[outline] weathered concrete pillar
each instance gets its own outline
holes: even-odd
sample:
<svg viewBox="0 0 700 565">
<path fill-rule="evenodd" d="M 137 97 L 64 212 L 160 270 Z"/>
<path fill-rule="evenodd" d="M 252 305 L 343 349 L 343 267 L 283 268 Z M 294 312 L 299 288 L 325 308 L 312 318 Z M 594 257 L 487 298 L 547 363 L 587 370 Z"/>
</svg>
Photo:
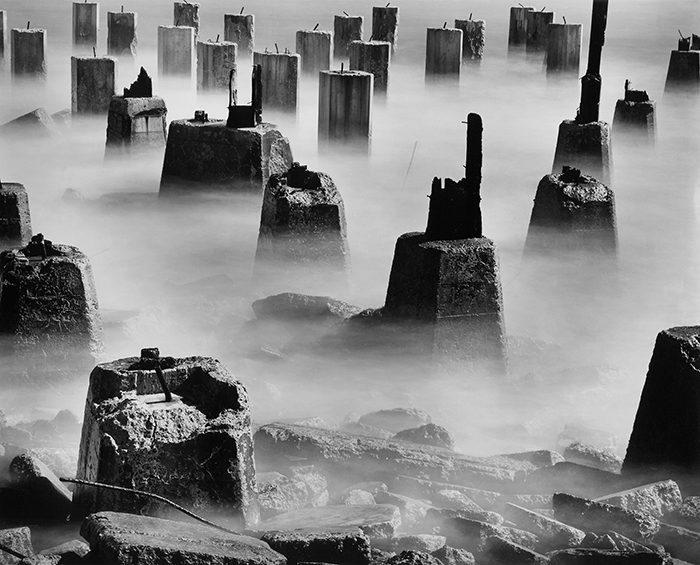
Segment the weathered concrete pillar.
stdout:
<svg viewBox="0 0 700 565">
<path fill-rule="evenodd" d="M 372 41 L 368 42 L 357 41 L 350 43 L 349 54 L 349 62 L 350 70 L 357 70 L 371 73 L 374 77 L 374 93 L 386 93 L 389 81 L 389 74 L 391 51 L 391 43 L 383 41 Z"/>
<path fill-rule="evenodd" d="M 319 99 L 318 144 L 319 152 L 328 151 L 340 144 L 359 151 L 369 153 L 371 148 L 372 100 L 373 96 L 373 74 L 359 71 L 322 71 L 319 76 Z"/>
<path fill-rule="evenodd" d="M 689 50 L 689 46 L 683 46 L 686 48 L 681 50 L 679 40 L 679 49 L 671 52 L 665 86 L 665 92 L 686 92 L 695 93 L 700 92 L 700 51 L 693 50 Z"/>
<path fill-rule="evenodd" d="M 131 357 L 97 365 L 90 374 L 76 478 L 135 489 L 163 496 L 199 513 L 223 513 L 234 518 L 240 527 L 253 525 L 259 518 L 255 481 L 249 402 L 245 388 L 220 362 L 208 357 L 160 358 L 157 348 L 142 350 L 141 357 Z M 77 484 L 73 499 L 75 515 L 84 516 L 104 509 L 135 514 L 153 514 L 163 507 L 151 499 Z"/>
<path fill-rule="evenodd" d="M 166 134 L 166 122 L 167 108 L 162 98 L 152 96 L 152 81 L 142 67 L 140 73 L 130 88 L 124 89 L 124 96 L 113 96 L 110 104 L 108 118 L 106 142 L 106 156 L 129 154 L 149 150 L 161 150 L 165 144 Z"/>
<path fill-rule="evenodd" d="M 617 238 L 614 194 L 608 187 L 591 176 L 581 174 L 580 170 L 565 167 L 563 172 L 544 176 L 538 186 L 534 201 L 524 252 L 525 256 L 553 257 L 558 255 L 576 253 L 617 255 Z"/>
<path fill-rule="evenodd" d="M 548 41 L 549 24 L 554 21 L 554 12 L 537 11 L 531 10 L 525 10 L 526 24 L 526 49 L 528 53 L 535 53 L 546 52 Z"/>
<path fill-rule="evenodd" d="M 548 76 L 553 75 L 569 75 L 573 77 L 578 77 L 579 73 L 581 42 L 581 24 L 560 24 L 552 23 L 548 25 L 547 54 L 546 60 Z"/>
<path fill-rule="evenodd" d="M 454 27 L 463 31 L 462 58 L 464 61 L 480 63 L 483 57 L 485 41 L 485 20 L 457 20 L 456 18 Z"/>
<path fill-rule="evenodd" d="M 374 6 L 372 10 L 372 35 L 371 39 L 377 41 L 386 41 L 390 43 L 392 47 L 392 53 L 396 53 L 398 45 L 399 7 L 378 7 Z"/>
<path fill-rule="evenodd" d="M 71 110 L 73 114 L 87 113 L 92 114 L 107 114 L 112 98 L 115 94 L 115 83 L 117 72 L 117 66 L 116 59 L 109 57 L 71 57 Z"/>
<path fill-rule="evenodd" d="M 331 32 L 320 30 L 301 30 L 296 32 L 296 52 L 301 56 L 301 69 L 303 74 L 312 75 L 316 76 L 321 71 L 325 71 L 331 69 L 332 65 L 333 55 Z"/>
<path fill-rule="evenodd" d="M 422 350 L 443 368 L 463 371 L 465 367 L 474 372 L 486 372 L 505 377 L 507 366 L 502 298 L 497 249 L 493 241 L 483 236 L 480 206 L 480 194 L 482 151 L 482 124 L 479 115 L 470 114 L 468 118 L 467 163 L 465 177 L 458 182 L 448 179 L 434 178 L 432 187 L 426 233 L 406 233 L 397 240 L 384 309 L 381 314 L 390 322 L 400 322 L 411 326 L 406 335 L 418 334 L 417 349 Z"/>
<path fill-rule="evenodd" d="M 607 186 L 611 184 L 611 166 L 610 129 L 607 123 L 599 121 L 599 109 L 602 81 L 600 70 L 607 18 L 608 0 L 593 0 L 592 19 L 587 72 L 581 80 L 581 100 L 575 120 L 564 120 L 560 125 L 552 172 L 557 174 L 565 165 L 579 169 L 584 173 L 593 176 Z"/>
<path fill-rule="evenodd" d="M 74 47 L 90 49 L 97 46 L 99 25 L 99 3 L 95 2 L 73 2 L 72 7 L 72 17 L 73 43 Z"/>
<path fill-rule="evenodd" d="M 0 249 L 4 250 L 15 247 L 25 247 L 29 242 L 32 235 L 31 220 L 27 193 L 23 185 L 18 183 L 0 183 Z"/>
<path fill-rule="evenodd" d="M 0 68 L 3 68 L 8 55 L 8 50 L 7 45 L 8 41 L 7 10 L 0 10 Z"/>
<path fill-rule="evenodd" d="M 26 247 L 3 252 L 0 256 L 0 333 L 10 335 L 16 353 L 32 355 L 38 353 L 51 357 L 81 354 L 96 357 L 102 350 L 102 327 L 89 259 L 73 246 L 53 244 L 37 233 Z"/>
<path fill-rule="evenodd" d="M 201 91 L 214 90 L 228 90 L 232 71 L 232 88 L 236 89 L 237 67 L 237 58 L 238 48 L 236 43 L 230 42 L 207 42 L 197 41 L 197 89 Z"/>
<path fill-rule="evenodd" d="M 174 120 L 169 127 L 160 186 L 160 196 L 183 195 L 214 191 L 222 193 L 262 193 L 271 175 L 282 173 L 291 167 L 293 161 L 289 142 L 273 124 L 261 123 L 253 127 L 227 127 L 225 120 L 193 120 Z"/>
<path fill-rule="evenodd" d="M 199 13 L 200 5 L 199 3 L 182 2 L 176 1 L 174 4 L 173 25 L 180 26 L 190 27 L 194 28 L 195 41 L 199 35 L 200 17 Z"/>
<path fill-rule="evenodd" d="M 137 28 L 138 14 L 135 12 L 107 12 L 108 33 L 107 44 L 108 55 L 112 55 L 118 57 L 135 58 L 137 54 Z"/>
<path fill-rule="evenodd" d="M 335 59 L 347 59 L 349 56 L 349 46 L 352 41 L 362 41 L 363 33 L 363 16 L 351 16 L 344 14 L 344 15 L 334 15 L 333 50 L 333 55 Z"/>
<path fill-rule="evenodd" d="M 224 40 L 237 43 L 239 56 L 252 58 L 254 49 L 255 27 L 254 15 L 234 14 L 224 14 Z"/>
<path fill-rule="evenodd" d="M 533 7 L 518 6 L 510 8 L 508 47 L 509 51 L 512 50 L 524 49 L 527 42 L 527 12 L 535 10 Z"/>
<path fill-rule="evenodd" d="M 629 140 L 633 140 L 646 145 L 654 145 L 656 141 L 656 124 L 655 115 L 656 111 L 655 102 L 650 99 L 646 91 L 633 90 L 629 88 L 630 82 L 625 81 L 625 98 L 617 101 L 613 121 L 613 131 L 615 138 L 622 136 Z"/>
<path fill-rule="evenodd" d="M 46 64 L 47 32 L 43 29 L 21 29 L 13 28 L 11 31 L 12 40 L 11 47 L 11 64 L 12 74 L 14 79 L 30 79 L 42 82 L 46 82 L 47 68 Z"/>
<path fill-rule="evenodd" d="M 657 336 L 622 469 L 622 475 L 635 481 L 657 480 L 672 477 L 680 486 L 683 492 L 697 492 L 700 486 L 697 471 L 700 466 L 700 374 L 696 360 L 700 355 L 700 326 L 674 327 L 660 332 Z"/>
<path fill-rule="evenodd" d="M 158 73 L 162 76 L 176 76 L 186 78 L 192 78 L 195 58 L 194 41 L 194 28 L 181 26 L 158 26 Z"/>
<path fill-rule="evenodd" d="M 426 78 L 444 76 L 459 78 L 462 60 L 462 53 L 463 33 L 461 29 L 441 28 L 427 28 L 426 53 L 426 63 L 425 68 Z"/>
<path fill-rule="evenodd" d="M 254 64 L 261 66 L 262 91 L 262 107 L 296 113 L 298 106 L 300 60 L 300 55 L 295 53 L 264 53 L 254 52 Z"/>
<path fill-rule="evenodd" d="M 294 287 L 294 281 L 304 281 L 304 285 L 310 285 L 312 292 L 330 292 L 335 288 L 346 285 L 349 254 L 344 205 L 341 195 L 330 177 L 325 173 L 311 171 L 295 162 L 288 171 L 270 177 L 264 193 L 254 272 L 255 284 L 274 291 L 288 290 Z M 274 281 L 286 281 L 283 289 L 279 284 L 273 289 Z"/>
</svg>

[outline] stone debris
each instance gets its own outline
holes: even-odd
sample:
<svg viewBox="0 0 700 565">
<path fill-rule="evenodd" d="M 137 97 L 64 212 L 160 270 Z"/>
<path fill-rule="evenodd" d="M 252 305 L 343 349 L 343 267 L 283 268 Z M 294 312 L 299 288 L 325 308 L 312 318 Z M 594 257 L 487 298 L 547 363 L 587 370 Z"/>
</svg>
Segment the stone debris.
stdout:
<svg viewBox="0 0 700 565">
<path fill-rule="evenodd" d="M 421 444 L 444 448 L 450 450 L 454 450 L 454 438 L 450 432 L 444 427 L 431 423 L 415 428 L 411 428 L 397 432 L 392 438 L 395 439 Z"/>
<path fill-rule="evenodd" d="M 614 473 L 620 473 L 622 466 L 623 460 L 611 451 L 607 450 L 599 449 L 594 446 L 579 442 L 575 442 L 566 447 L 563 455 L 567 461 L 589 466 L 606 471 Z"/>
<path fill-rule="evenodd" d="M 319 562 L 354 565 L 366 565 L 370 563 L 370 540 L 360 528 L 348 527 L 344 529 L 323 528 L 316 531 L 307 529 L 302 530 L 278 531 L 263 534 L 261 540 L 268 544 L 274 550 L 285 556 L 289 565 L 295 565 L 301 562 L 311 563 Z"/>
<path fill-rule="evenodd" d="M 15 488 L 20 491 L 23 502 L 22 508 L 18 509 L 24 517 L 33 518 L 64 519 L 71 514 L 72 504 L 72 493 L 64 486 L 47 466 L 35 457 L 28 454 L 23 454 L 14 458 L 10 464 L 9 469 L 10 480 Z"/>
<path fill-rule="evenodd" d="M 0 529 L 0 544 L 5 547 L 9 548 L 15 552 L 30 558 L 35 556 L 34 550 L 32 545 L 31 536 L 31 532 L 29 527 L 17 527 L 19 528 Z M 6 552 L 0 552 L 0 565 L 16 565 L 20 560 Z"/>
<path fill-rule="evenodd" d="M 58 139 L 62 138 L 62 133 L 52 117 L 48 113 L 44 108 L 38 108 L 4 124 L 0 125 L 0 137 L 18 137 L 23 136 L 33 139 Z"/>
<path fill-rule="evenodd" d="M 681 492 L 677 483 L 670 480 L 640 486 L 623 491 L 596 498 L 594 502 L 601 502 L 620 507 L 627 510 L 646 512 L 657 518 L 661 518 L 680 509 L 683 504 Z"/>
<path fill-rule="evenodd" d="M 361 424 L 391 431 L 397 433 L 405 429 L 416 428 L 423 426 L 432 422 L 431 416 L 426 412 L 420 409 L 414 408 L 395 408 L 393 409 L 376 411 L 368 413 L 360 417 L 358 421 Z"/>
<path fill-rule="evenodd" d="M 285 512 L 309 506 L 322 506 L 328 503 L 329 497 L 326 478 L 314 471 L 306 473 L 297 473 L 290 477 L 277 473 L 258 473 L 256 477 L 258 488 L 258 502 L 260 507 L 261 517 L 263 519 Z"/>
<path fill-rule="evenodd" d="M 530 510 L 511 503 L 507 503 L 504 510 L 504 516 L 518 527 L 536 534 L 539 540 L 537 548 L 543 552 L 580 546 L 585 537 L 584 531 Z"/>
</svg>

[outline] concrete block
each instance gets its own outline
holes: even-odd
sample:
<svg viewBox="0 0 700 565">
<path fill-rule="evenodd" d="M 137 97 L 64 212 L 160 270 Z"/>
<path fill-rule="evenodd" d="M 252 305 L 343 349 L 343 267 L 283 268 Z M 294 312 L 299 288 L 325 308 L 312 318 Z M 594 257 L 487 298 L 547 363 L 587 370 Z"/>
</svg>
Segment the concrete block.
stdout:
<svg viewBox="0 0 700 565">
<path fill-rule="evenodd" d="M 457 20 L 456 18 L 454 27 L 463 31 L 462 57 L 463 61 L 470 62 L 480 63 L 483 57 L 483 53 L 485 44 L 485 20 Z"/>
<path fill-rule="evenodd" d="M 442 76 L 450 76 L 458 78 L 460 74 L 462 59 L 462 53 L 463 33 L 462 29 L 446 28 L 427 28 L 426 51 L 426 61 L 425 70 L 426 78 Z"/>
<path fill-rule="evenodd" d="M 360 528 L 346 528 L 338 530 L 320 528 L 316 530 L 301 530 L 272 532 L 263 534 L 260 540 L 270 545 L 273 550 L 285 556 L 289 565 L 295 565 L 301 562 L 330 562 L 338 564 L 356 565 L 367 565 L 371 562 L 370 549 L 370 541 Z"/>
<path fill-rule="evenodd" d="M 114 96 L 110 103 L 108 117 L 106 143 L 106 156 L 129 154 L 146 150 L 161 150 L 166 140 L 166 120 L 167 110 L 164 100 L 158 97 L 136 98 Z"/>
<path fill-rule="evenodd" d="M 199 12 L 200 8 L 200 3 L 195 3 L 176 1 L 174 4 L 173 25 L 180 26 L 194 27 L 195 39 L 199 36 L 200 16 Z"/>
<path fill-rule="evenodd" d="M 236 43 L 228 42 L 207 42 L 197 41 L 197 91 L 228 91 L 231 77 L 231 71 L 233 71 L 232 89 L 237 89 L 237 59 L 238 47 Z"/>
<path fill-rule="evenodd" d="M 612 168 L 612 158 L 610 140 L 610 128 L 608 124 L 600 121 L 583 124 L 579 124 L 572 120 L 565 120 L 560 124 L 552 172 L 554 174 L 560 173 L 565 165 L 579 169 L 582 173 L 593 177 L 607 186 L 611 186 Z"/>
<path fill-rule="evenodd" d="M 301 70 L 303 74 L 310 75 L 316 77 L 320 71 L 326 71 L 332 68 L 333 55 L 332 34 L 330 31 L 317 30 L 301 30 L 296 32 L 296 52 L 301 56 Z"/>
<path fill-rule="evenodd" d="M 681 508 L 683 500 L 678 484 L 671 480 L 665 480 L 628 489 L 593 499 L 596 502 L 600 502 L 623 508 L 627 510 L 637 510 L 649 513 L 656 518 L 660 518 Z"/>
<path fill-rule="evenodd" d="M 238 52 L 241 57 L 252 57 L 255 45 L 254 41 L 255 37 L 255 20 L 254 15 L 246 14 L 224 14 L 224 41 L 233 42 L 238 45 Z"/>
<path fill-rule="evenodd" d="M 23 185 L 18 183 L 0 183 L 0 249 L 8 249 L 14 247 L 24 247 L 29 243 L 32 233 L 30 211 L 27 193 Z"/>
<path fill-rule="evenodd" d="M 97 46 L 99 25 L 99 3 L 95 2 L 73 2 L 72 7 L 72 19 L 73 43 L 74 47 L 79 48 L 90 49 Z"/>
<path fill-rule="evenodd" d="M 47 31 L 43 29 L 20 29 L 12 28 L 11 33 L 11 67 L 13 79 L 28 79 L 46 83 L 47 71 L 46 57 L 47 47 Z"/>
<path fill-rule="evenodd" d="M 194 27 L 174 26 L 158 26 L 158 73 L 162 76 L 170 76 L 186 78 L 192 78 L 196 56 L 194 44 L 195 38 L 195 31 Z"/>
<path fill-rule="evenodd" d="M 376 6 L 372 8 L 372 39 L 376 41 L 382 41 L 389 42 L 392 47 L 392 53 L 396 53 L 398 46 L 399 7 L 387 7 Z"/>
<path fill-rule="evenodd" d="M 322 71 L 319 76 L 318 148 L 321 153 L 341 148 L 361 153 L 369 153 L 371 149 L 373 91 L 373 75 L 362 71 Z"/>
<path fill-rule="evenodd" d="M 137 30 L 138 14 L 135 12 L 107 12 L 107 19 L 108 26 L 107 49 L 108 55 L 112 55 L 118 58 L 132 59 L 136 57 L 138 40 L 137 37 Z"/>
<path fill-rule="evenodd" d="M 335 15 L 334 18 L 333 44 L 333 53 L 335 59 L 347 59 L 349 55 L 348 51 L 350 43 L 354 41 L 362 41 L 363 31 L 363 16 Z"/>
<path fill-rule="evenodd" d="M 112 98 L 115 94 L 115 85 L 117 70 L 116 59 L 109 57 L 71 57 L 71 111 L 75 114 L 107 114 Z"/>
<path fill-rule="evenodd" d="M 390 42 L 374 41 L 367 42 L 355 41 L 349 45 L 349 62 L 350 70 L 356 70 L 371 73 L 374 77 L 374 93 L 385 93 L 388 87 L 391 50 L 391 46 Z"/>
<path fill-rule="evenodd" d="M 299 93 L 299 77 L 301 61 L 301 55 L 294 53 L 264 53 L 254 52 L 254 64 L 261 66 L 262 97 L 263 108 L 293 112 L 297 112 Z"/>
</svg>

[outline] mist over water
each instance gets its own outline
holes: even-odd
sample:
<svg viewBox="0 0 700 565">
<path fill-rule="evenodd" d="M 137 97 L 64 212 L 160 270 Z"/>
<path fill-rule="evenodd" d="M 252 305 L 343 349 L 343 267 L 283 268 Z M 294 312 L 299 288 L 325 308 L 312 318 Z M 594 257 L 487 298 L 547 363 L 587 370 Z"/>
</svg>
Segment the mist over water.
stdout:
<svg viewBox="0 0 700 565">
<path fill-rule="evenodd" d="M 290 141 L 295 160 L 331 175 L 345 201 L 352 266 L 348 287 L 305 290 L 304 281 L 270 281 L 277 289 L 330 295 L 364 308 L 383 306 L 396 237 L 425 228 L 431 178 L 463 176 L 466 114 L 480 113 L 484 124 L 482 203 L 484 234 L 499 245 L 507 333 L 547 342 L 545 353 L 525 362 L 522 357 L 511 360 L 511 384 L 472 382 L 468 375 L 441 378 L 421 367 L 376 356 L 357 361 L 294 354 L 274 363 L 254 358 L 246 349 L 252 300 L 265 296 L 251 282 L 260 215 L 260 197 L 205 197 L 184 202 L 157 201 L 163 155 L 104 161 L 106 117 L 73 119 L 72 130 L 60 143 L 0 140 L 0 179 L 24 184 L 29 195 L 33 229 L 55 242 L 75 245 L 90 258 L 105 326 L 105 360 L 137 355 L 142 347 L 159 347 L 163 356 L 215 356 L 249 387 L 255 421 L 320 416 L 338 422 L 347 414 L 410 404 L 425 409 L 457 436 L 458 450 L 477 455 L 536 447 L 550 448 L 567 422 L 617 433 L 624 452 L 657 332 L 670 326 L 698 324 L 698 158 L 700 143 L 697 98 L 662 94 L 671 50 L 676 48 L 679 27 L 685 36 L 700 29 L 700 15 L 696 1 L 611 0 L 602 66 L 601 120 L 611 122 L 616 99 L 623 97 L 625 78 L 657 102 L 658 141 L 655 149 L 636 148 L 613 137 L 613 164 L 619 240 L 619 289 L 612 288 L 584 272 L 579 285 L 562 279 L 561 292 L 544 294 L 536 276 L 524 273 L 521 257 L 537 183 L 551 171 L 559 122 L 575 117 L 581 91 L 575 80 L 547 80 L 541 59 L 506 51 L 510 2 L 499 0 L 425 2 L 401 0 L 398 52 L 392 61 L 387 99 L 374 99 L 372 158 L 316 154 L 318 80 L 305 77 L 301 86 L 299 116 L 294 118 L 263 109 L 263 121 L 275 123 Z M 0 78 L 0 124 L 43 105 L 50 114 L 70 106 L 71 2 L 61 0 L 0 0 L 0 8 L 8 11 L 8 27 L 39 27 L 48 29 L 48 81 L 44 87 L 12 83 L 7 62 Z M 205 109 L 211 118 L 226 118 L 227 95 L 198 95 L 192 85 L 163 81 L 157 76 L 156 49 L 157 25 L 172 25 L 172 1 L 143 0 L 124 5 L 124 11 L 138 11 L 138 59 L 135 65 L 119 62 L 117 93 L 134 81 L 141 65 L 154 78 L 154 93 L 166 99 L 169 120 L 191 118 L 195 109 Z M 246 2 L 244 12 L 256 15 L 256 50 L 295 49 L 295 32 L 300 29 L 333 29 L 333 14 L 364 15 L 364 40 L 370 38 L 372 1 L 317 0 L 305 2 Z M 481 66 L 464 65 L 459 85 L 425 84 L 425 30 L 470 17 L 486 20 L 486 48 Z M 29 387 L 3 387 L 0 409 L 14 418 L 31 418 L 33 409 L 82 411 L 89 374 L 76 374 L 73 381 Z M 582 75 L 586 68 L 591 1 L 560 0 L 546 8 L 556 12 L 555 22 L 583 23 Z M 200 40 L 223 38 L 223 13 L 238 13 L 241 6 L 219 0 L 201 0 Z M 106 53 L 106 12 L 121 9 L 122 1 L 101 1 L 98 55 Z M 248 69 L 240 65 L 238 78 L 242 102 L 250 96 Z M 71 204 L 60 199 L 70 187 L 90 201 Z M 271 334 L 270 344 L 285 340 Z"/>
</svg>

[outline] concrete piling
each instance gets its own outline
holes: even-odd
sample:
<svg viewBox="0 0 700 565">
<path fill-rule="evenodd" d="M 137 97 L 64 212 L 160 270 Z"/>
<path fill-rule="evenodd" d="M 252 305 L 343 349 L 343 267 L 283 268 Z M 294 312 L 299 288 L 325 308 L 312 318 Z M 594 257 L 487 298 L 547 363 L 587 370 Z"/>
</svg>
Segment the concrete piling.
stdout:
<svg viewBox="0 0 700 565">
<path fill-rule="evenodd" d="M 462 372 L 466 366 L 476 373 L 485 370 L 490 374 L 505 376 L 507 369 L 502 297 L 497 249 L 493 241 L 483 236 L 480 206 L 480 194 L 482 151 L 482 122 L 478 114 L 469 114 L 468 122 L 467 160 L 465 177 L 459 181 L 435 179 L 432 185 L 427 227 L 424 233 L 406 233 L 397 240 L 385 303 L 382 314 L 389 322 L 408 324 L 406 334 L 417 336 L 416 348 L 423 351 L 446 370 L 455 369 Z"/>
<path fill-rule="evenodd" d="M 559 75 L 567 75 L 573 77 L 578 77 L 579 72 L 581 45 L 581 32 L 582 28 L 581 24 L 562 24 L 550 23 L 548 31 L 546 65 L 548 76 Z"/>
<path fill-rule="evenodd" d="M 629 141 L 635 141 L 642 145 L 654 145 L 656 141 L 656 106 L 654 101 L 650 100 L 646 91 L 632 90 L 629 81 L 625 81 L 625 98 L 617 101 L 613 121 L 613 133 L 615 138 L 622 136 Z"/>
<path fill-rule="evenodd" d="M 254 49 L 255 27 L 254 15 L 234 14 L 224 14 L 224 40 L 227 41 L 237 43 L 238 47 L 238 55 L 241 57 L 252 57 Z"/>
<path fill-rule="evenodd" d="M 331 32 L 320 30 L 300 30 L 296 32 L 296 52 L 301 56 L 301 69 L 303 74 L 316 76 L 321 71 L 331 70 L 333 57 L 333 47 L 332 43 Z"/>
<path fill-rule="evenodd" d="M 157 348 L 142 349 L 140 355 L 97 365 L 91 372 L 84 414 L 76 478 L 155 493 L 199 512 L 224 514 L 234 520 L 237 528 L 251 527 L 259 520 L 248 394 L 242 384 L 217 360 L 206 357 L 161 357 Z M 159 503 L 150 498 L 126 495 L 114 491 L 77 485 L 73 499 L 75 515 L 81 517 L 103 509 L 136 514 L 152 514 L 158 510 Z"/>
<path fill-rule="evenodd" d="M 607 186 L 611 184 L 611 164 L 610 129 L 608 124 L 599 120 L 599 109 L 602 81 L 600 69 L 607 17 L 608 0 L 593 0 L 591 31 L 587 72 L 581 80 L 581 100 L 575 120 L 564 120 L 560 125 L 552 172 L 557 173 L 565 166 L 573 167 L 597 179 Z"/>
<path fill-rule="evenodd" d="M 260 65 L 262 84 L 262 107 L 289 112 L 296 112 L 298 107 L 299 87 L 300 55 L 295 53 L 264 53 L 254 52 L 254 64 Z"/>
<path fill-rule="evenodd" d="M 671 52 L 665 85 L 665 92 L 686 92 L 694 94 L 700 92 L 700 51 L 686 49 L 683 50 L 679 49 Z"/>
<path fill-rule="evenodd" d="M 391 45 L 392 53 L 396 53 L 398 46 L 399 7 L 378 7 L 374 6 L 372 10 L 372 39 L 376 41 L 388 41 Z"/>
<path fill-rule="evenodd" d="M 11 66 L 13 79 L 28 79 L 42 82 L 46 82 L 47 68 L 46 61 L 47 39 L 47 32 L 43 29 L 21 29 L 13 28 L 11 31 Z"/>
<path fill-rule="evenodd" d="M 193 74 L 195 55 L 194 45 L 195 31 L 193 27 L 175 26 L 158 26 L 158 73 L 162 76 L 176 76 L 184 78 L 191 78 Z"/>
<path fill-rule="evenodd" d="M 9 55 L 7 45 L 8 41 L 7 10 L 0 10 L 0 70 L 4 67 L 7 57 L 8 53 Z"/>
<path fill-rule="evenodd" d="M 485 20 L 457 20 L 456 18 L 454 27 L 463 31 L 462 57 L 463 61 L 469 62 L 480 63 L 483 57 L 485 41 Z"/>
<path fill-rule="evenodd" d="M 174 2 L 173 25 L 180 26 L 190 27 L 194 28 L 195 39 L 199 36 L 200 16 L 199 12 L 200 8 L 200 3 L 181 2 L 177 1 Z"/>
<path fill-rule="evenodd" d="M 549 24 L 554 21 L 554 12 L 527 10 L 525 11 L 526 25 L 526 51 L 529 53 L 541 53 L 546 52 L 548 43 Z"/>
<path fill-rule="evenodd" d="M 238 47 L 236 43 L 226 41 L 222 42 L 207 42 L 197 41 L 197 91 L 217 90 L 224 91 L 230 88 L 236 89 Z"/>
<path fill-rule="evenodd" d="M 352 41 L 362 41 L 363 33 L 363 16 L 351 16 L 345 15 L 334 15 L 333 52 L 335 60 L 342 59 L 347 59 L 349 56 L 349 46 Z"/>
<path fill-rule="evenodd" d="M 374 94 L 387 92 L 389 80 L 389 73 L 391 53 L 391 43 L 383 41 L 372 41 L 368 42 L 357 41 L 350 43 L 349 54 L 349 64 L 350 70 L 357 70 L 372 73 L 374 77 Z"/>
<path fill-rule="evenodd" d="M 318 143 L 319 153 L 327 152 L 339 144 L 362 153 L 369 153 L 371 148 L 372 103 L 373 93 L 373 75 L 362 71 L 322 71 L 319 75 L 319 98 Z"/>
<path fill-rule="evenodd" d="M 0 250 L 5 250 L 15 247 L 24 247 L 29 243 L 32 233 L 30 211 L 27 193 L 23 185 L 18 183 L 0 183 Z"/>
<path fill-rule="evenodd" d="M 426 61 L 425 70 L 426 78 L 437 77 L 450 77 L 459 78 L 462 60 L 463 33 L 461 29 L 447 28 L 427 28 L 426 51 Z"/>
<path fill-rule="evenodd" d="M 527 42 L 527 12 L 534 11 L 533 7 L 518 6 L 518 7 L 510 7 L 509 33 L 508 40 L 508 47 L 509 51 L 512 50 L 524 49 Z"/>
<path fill-rule="evenodd" d="M 72 15 L 73 47 L 81 49 L 91 49 L 97 46 L 99 25 L 99 4 L 96 2 L 73 2 L 72 7 Z"/>
<path fill-rule="evenodd" d="M 112 98 L 115 94 L 115 84 L 117 72 L 117 63 L 115 59 L 110 57 L 71 57 L 71 113 L 76 114 L 107 114 Z"/>
<path fill-rule="evenodd" d="M 107 46 L 108 54 L 120 58 L 135 58 L 137 54 L 137 26 L 138 16 L 136 12 L 107 12 L 108 31 Z"/>
</svg>

